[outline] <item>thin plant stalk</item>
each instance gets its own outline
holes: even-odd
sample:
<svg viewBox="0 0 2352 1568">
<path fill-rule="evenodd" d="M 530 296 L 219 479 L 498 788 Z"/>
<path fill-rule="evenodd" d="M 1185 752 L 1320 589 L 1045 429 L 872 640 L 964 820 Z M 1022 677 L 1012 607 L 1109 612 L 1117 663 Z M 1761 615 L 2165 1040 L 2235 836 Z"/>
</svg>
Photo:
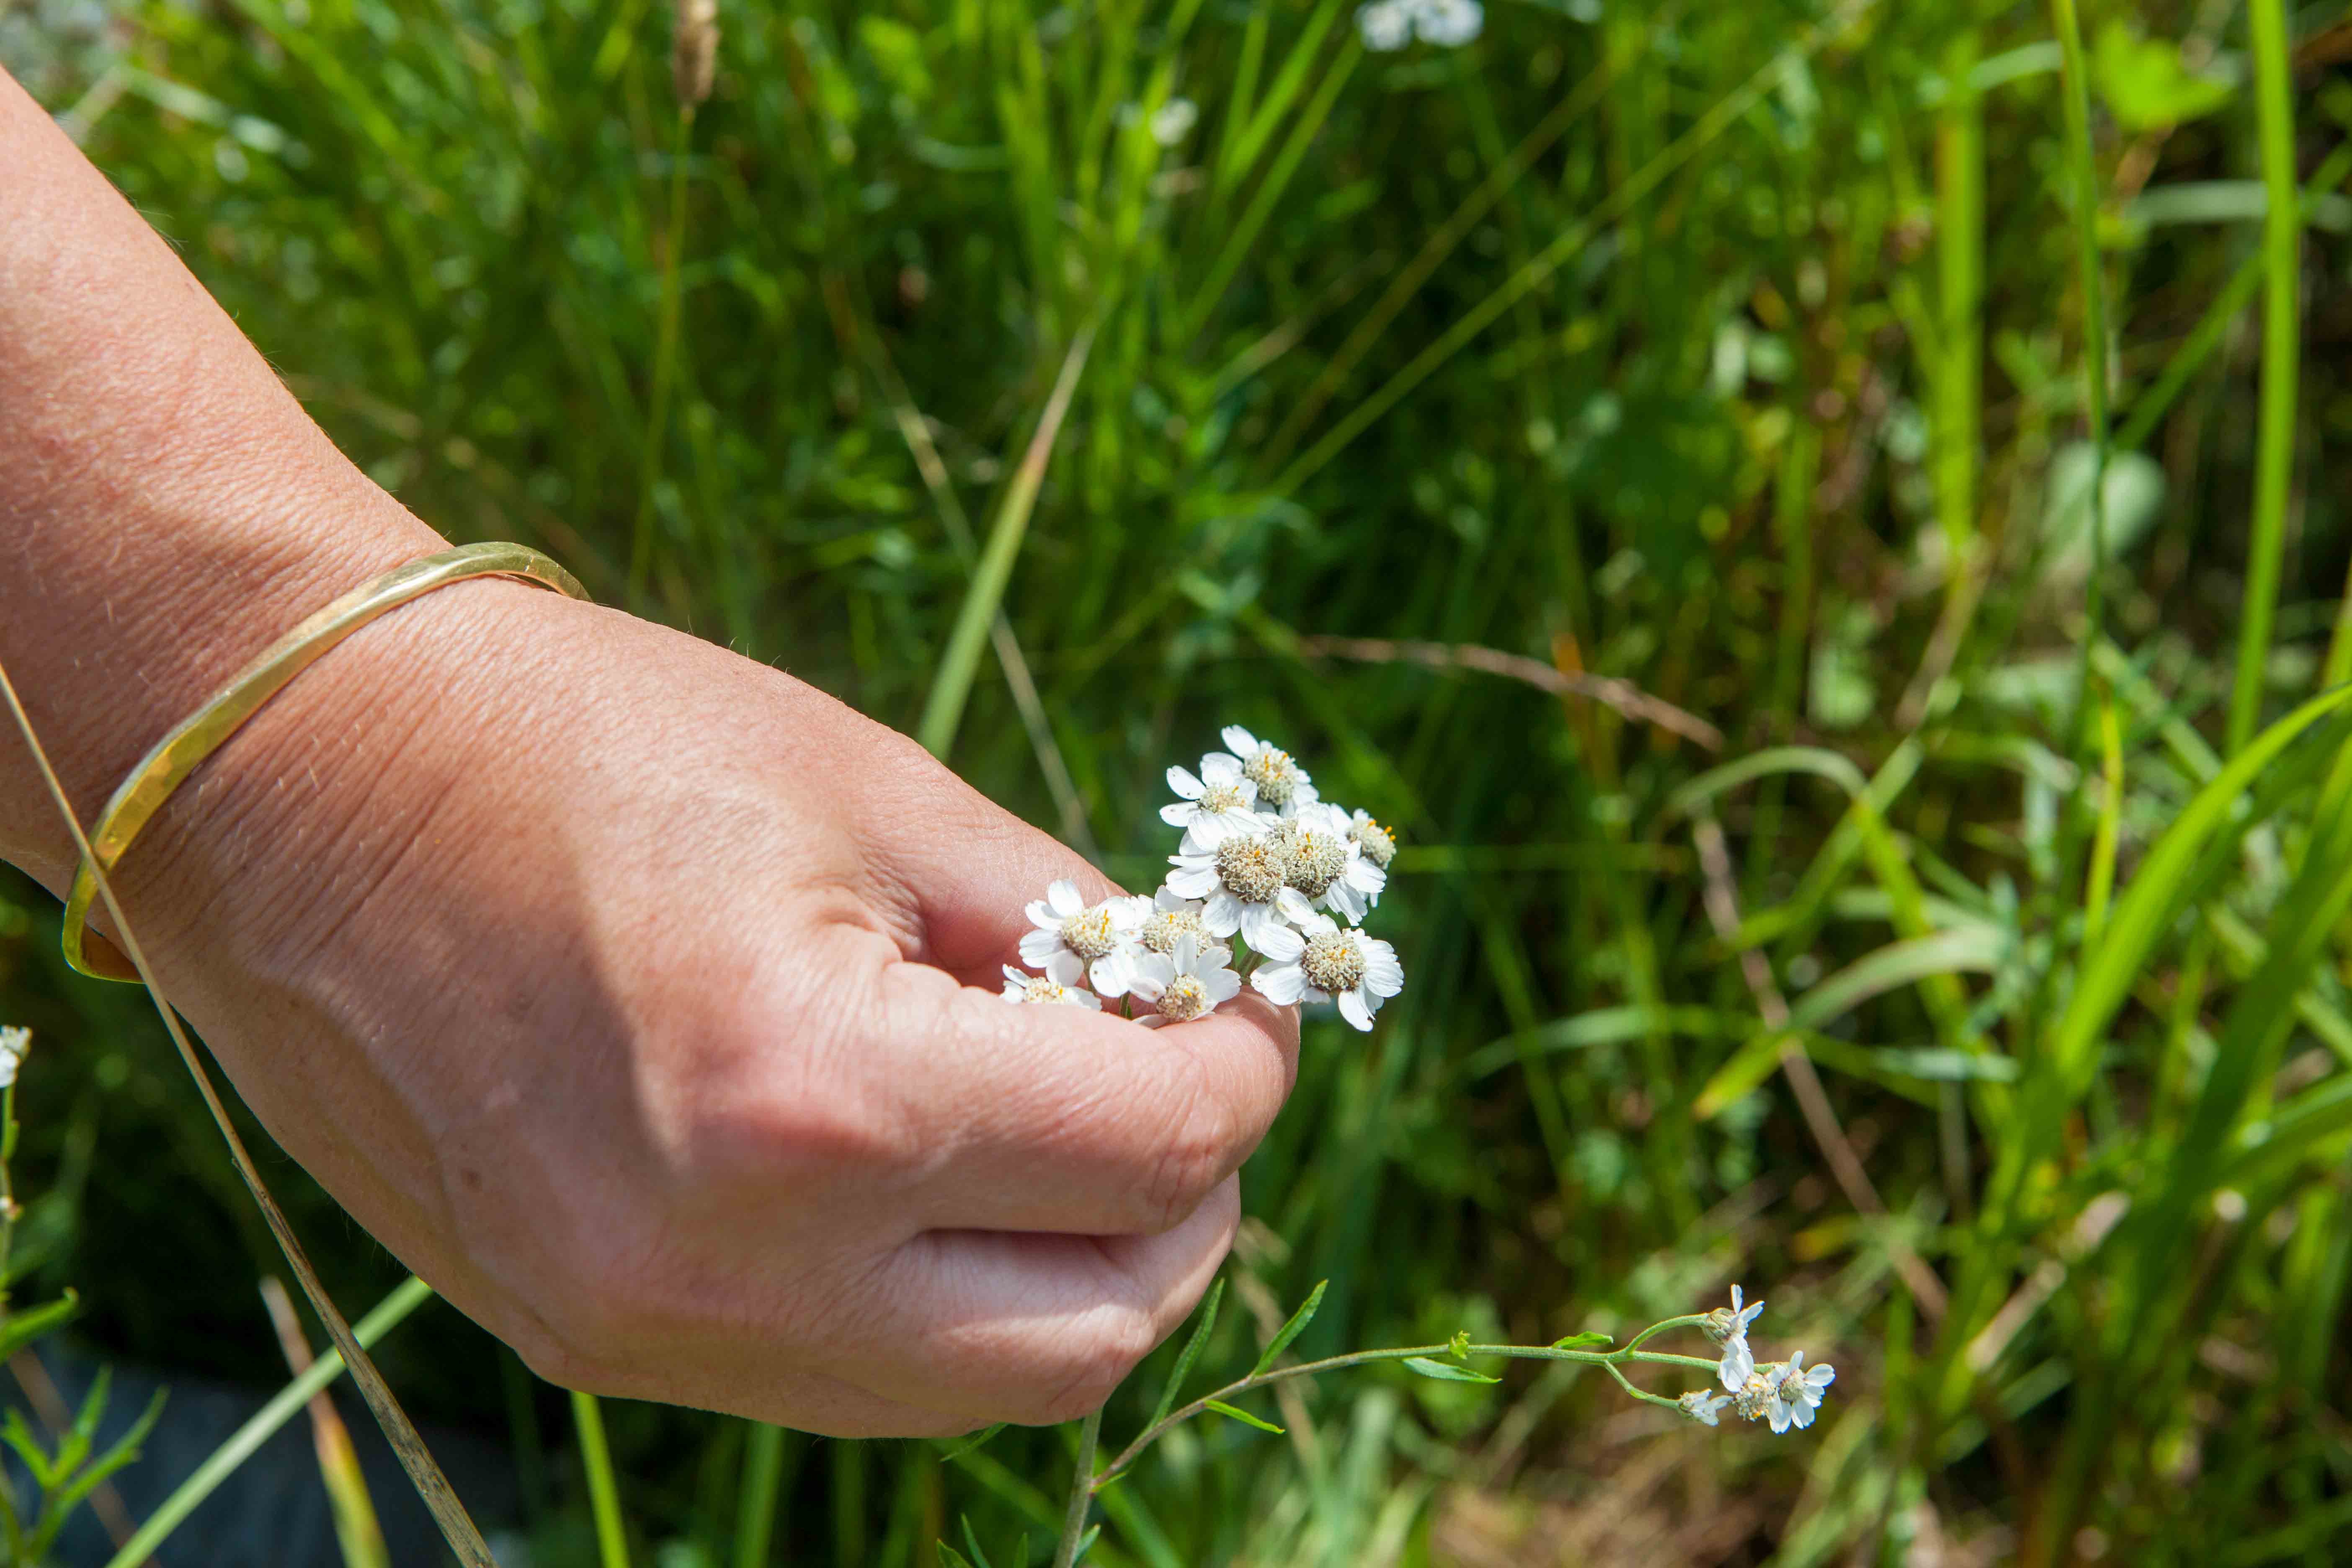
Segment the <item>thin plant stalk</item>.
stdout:
<svg viewBox="0 0 2352 1568">
<path fill-rule="evenodd" d="M 571 1394 L 580 1449 L 589 1488 L 601 1568 L 630 1568 L 626 1535 L 619 1504 L 617 1485 L 598 1401 L 593 1394 L 574 1389 Z"/>
<path fill-rule="evenodd" d="M 935 756 L 944 758 L 954 739 L 975 676 L 981 653 L 999 610 L 1055 445 L 1091 347 L 1096 330 L 1091 325 L 1081 330 L 1071 344 L 1032 438 L 1001 506 L 943 653 L 917 731 L 918 741 Z"/>
<path fill-rule="evenodd" d="M 680 105 L 671 161 L 656 344 L 641 466 L 638 506 L 634 526 L 628 586 L 632 605 L 641 600 L 652 563 L 656 489 L 660 479 L 668 407 L 677 370 L 681 310 L 680 262 L 686 234 L 685 170 L 696 106 L 689 102 Z"/>
<path fill-rule="evenodd" d="M 261 1176 L 176 1013 L 165 996 L 132 927 L 50 761 L 8 672 L 0 665 L 0 692 L 83 863 L 89 867 L 100 900 L 114 925 L 122 954 L 130 960 L 194 1081 L 267 1226 L 426 1508 L 464 1568 L 498 1568 L 486 1542 L 382 1375 L 324 1288 L 291 1226 Z"/>
<path fill-rule="evenodd" d="M 1080 1429 L 1077 1452 L 1073 1464 L 1073 1479 L 1065 1515 L 1062 1533 L 1053 1563 L 1053 1568 L 1074 1568 L 1097 1486 L 1094 1474 L 1097 1447 L 1104 1412 L 1099 1407 L 1084 1418 Z"/>
<path fill-rule="evenodd" d="M 1937 505 L 1948 551 L 1947 595 L 1957 603 L 1965 595 L 1976 546 L 1976 483 L 1979 468 L 1984 216 L 1984 142 L 1981 100 L 1972 80 L 1979 52 L 1979 35 L 1972 26 L 1955 38 L 1945 57 L 1946 96 L 1937 142 L 1937 231 L 1940 316 L 1934 371 Z"/>
<path fill-rule="evenodd" d="M 765 1423 L 752 1423 L 747 1438 L 743 1463 L 732 1568 L 767 1568 L 770 1560 L 783 1462 L 785 1433 L 782 1428 Z"/>
<path fill-rule="evenodd" d="M 2051 0 L 2053 26 L 2061 47 L 2067 166 L 2074 194 L 2074 232 L 2084 315 L 2083 343 L 2086 422 L 2094 456 L 2089 491 L 2092 564 L 2085 598 L 2090 628 L 2083 642 L 2086 673 L 2090 649 L 2099 638 L 2102 583 L 2106 563 L 2104 489 L 2110 447 L 2106 362 L 2108 350 L 2103 266 L 2096 228 L 2100 195 L 2090 129 L 2090 100 L 2087 69 L 2075 0 Z"/>
<path fill-rule="evenodd" d="M 2261 164 L 2266 197 L 2263 247 L 2264 279 L 2263 359 L 2260 386 L 2253 517 L 2225 752 L 2233 755 L 2251 739 L 2259 718 L 2284 548 L 2293 466 L 2299 363 L 2299 288 L 2301 216 L 2295 168 L 2291 70 L 2284 0 L 2249 0 L 2248 18 L 2255 70 Z"/>
<path fill-rule="evenodd" d="M 331 1350 L 315 1360 L 208 1456 L 157 1508 L 107 1563 L 105 1568 L 139 1568 L 211 1494 L 313 1398 L 345 1370 L 341 1352 Z M 363 1346 L 373 1346 L 435 1295 L 430 1286 L 413 1275 L 353 1325 L 352 1335 Z"/>
</svg>

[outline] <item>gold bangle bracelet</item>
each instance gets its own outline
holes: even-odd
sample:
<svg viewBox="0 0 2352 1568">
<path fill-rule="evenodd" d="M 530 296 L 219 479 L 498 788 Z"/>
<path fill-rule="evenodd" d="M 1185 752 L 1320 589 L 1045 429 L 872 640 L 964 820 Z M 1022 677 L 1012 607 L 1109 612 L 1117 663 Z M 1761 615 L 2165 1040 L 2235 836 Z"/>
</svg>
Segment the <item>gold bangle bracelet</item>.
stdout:
<svg viewBox="0 0 2352 1568">
<path fill-rule="evenodd" d="M 319 610 L 277 641 L 154 746 L 117 789 L 88 837 L 99 867 L 110 873 L 127 849 L 180 784 L 298 674 L 357 630 L 385 613 L 432 590 L 476 576 L 501 576 L 530 582 L 584 601 L 590 597 L 581 584 L 559 564 L 539 552 L 514 543 L 488 542 L 450 549 L 394 568 Z M 103 937 L 86 930 L 97 887 L 91 864 L 79 864 L 65 908 L 61 946 L 68 963 L 80 973 L 101 979 L 136 982 L 130 966 Z M 120 969 L 113 973 L 91 966 L 84 943 L 91 939 Z"/>
</svg>

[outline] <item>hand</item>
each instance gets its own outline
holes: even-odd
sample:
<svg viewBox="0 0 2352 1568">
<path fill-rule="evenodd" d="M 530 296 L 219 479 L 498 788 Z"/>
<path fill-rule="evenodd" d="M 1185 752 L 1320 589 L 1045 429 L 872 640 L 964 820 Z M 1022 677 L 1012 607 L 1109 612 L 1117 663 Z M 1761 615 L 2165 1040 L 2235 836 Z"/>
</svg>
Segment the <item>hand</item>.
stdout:
<svg viewBox="0 0 2352 1568">
<path fill-rule="evenodd" d="M 1007 1005 L 992 987 L 1027 924 L 1022 906 L 1061 876 L 1098 896 L 1113 889 L 1071 853 L 982 799 L 909 742 L 777 671 L 627 616 L 516 584 L 483 581 L 444 589 L 373 625 L 302 676 L 190 782 L 126 858 L 116 882 L 165 984 L 278 1140 L 404 1262 L 555 1383 L 601 1393 L 704 1406 L 836 1436 L 932 1435 L 1084 1414 L 1187 1314 L 1227 1249 L 1238 1212 L 1236 1172 L 1277 1110 L 1295 1072 L 1296 1016 L 1247 992 L 1222 1016 L 1157 1032 L 1079 1008 Z"/>
</svg>

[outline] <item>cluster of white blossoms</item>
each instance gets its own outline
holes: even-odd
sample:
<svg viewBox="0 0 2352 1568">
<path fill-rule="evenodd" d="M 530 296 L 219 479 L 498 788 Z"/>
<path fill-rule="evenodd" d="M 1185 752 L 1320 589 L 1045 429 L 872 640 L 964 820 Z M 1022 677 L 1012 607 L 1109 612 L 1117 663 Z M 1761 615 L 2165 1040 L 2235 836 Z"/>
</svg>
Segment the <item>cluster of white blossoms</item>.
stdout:
<svg viewBox="0 0 2352 1568">
<path fill-rule="evenodd" d="M 1792 1352 L 1786 1363 L 1757 1363 L 1746 1331 L 1764 1308 L 1761 1300 L 1744 1305 L 1740 1286 L 1731 1286 L 1731 1308 L 1713 1310 L 1703 1325 L 1704 1331 L 1723 1347 L 1717 1375 L 1725 1394 L 1699 1391 L 1683 1394 L 1678 1402 L 1686 1414 L 1708 1426 L 1718 1425 L 1719 1413 L 1727 1405 L 1742 1419 L 1766 1421 L 1776 1435 L 1813 1424 L 1824 1393 L 1835 1379 L 1835 1370 L 1826 1363 L 1806 1366 L 1802 1351 Z"/>
<path fill-rule="evenodd" d="M 1392 52 L 1405 47 L 1416 36 L 1424 43 L 1442 47 L 1457 47 L 1476 39 L 1483 28 L 1483 5 L 1476 0 L 1374 0 L 1357 10 L 1356 21 L 1364 47 L 1374 52 Z"/>
<path fill-rule="evenodd" d="M 18 1026 L 0 1026 L 0 1089 L 13 1086 L 31 1042 L 31 1030 Z"/>
<path fill-rule="evenodd" d="M 1381 895 L 1396 846 L 1392 833 L 1362 811 L 1349 812 L 1321 799 L 1309 776 L 1286 752 L 1233 725 L 1222 732 L 1229 751 L 1208 753 L 1196 773 L 1172 766 L 1166 777 L 1178 800 L 1161 809 L 1162 819 L 1183 833 L 1163 886 L 1151 897 L 1117 897 L 1089 905 L 1070 881 L 1057 881 L 1026 909 L 1033 927 L 1020 943 L 1024 969 L 1004 968 L 1007 1002 L 1094 1007 L 1129 997 L 1150 1010 L 1137 1020 L 1151 1026 L 1199 1017 L 1238 994 L 1244 977 L 1233 968 L 1235 942 L 1260 959 L 1246 978 L 1253 987 L 1278 1005 L 1334 1003 L 1351 1026 L 1368 1031 L 1381 1005 L 1402 989 L 1403 974 L 1392 947 L 1359 929 Z"/>
</svg>

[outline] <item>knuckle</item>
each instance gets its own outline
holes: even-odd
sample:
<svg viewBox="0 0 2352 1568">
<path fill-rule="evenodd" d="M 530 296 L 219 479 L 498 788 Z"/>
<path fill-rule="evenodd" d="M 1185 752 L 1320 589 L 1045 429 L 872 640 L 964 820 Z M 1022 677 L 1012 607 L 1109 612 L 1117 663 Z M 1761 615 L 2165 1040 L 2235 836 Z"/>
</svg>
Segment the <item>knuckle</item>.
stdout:
<svg viewBox="0 0 2352 1568">
<path fill-rule="evenodd" d="M 1163 1142 L 1143 1197 L 1146 1215 L 1156 1234 L 1172 1229 L 1188 1218 L 1227 1174 L 1239 1128 L 1233 1111 L 1214 1096 L 1197 1090 L 1192 1094 Z"/>
<path fill-rule="evenodd" d="M 1150 1313 L 1122 1306 L 1104 1309 L 1088 1326 L 1088 1332 L 1072 1352 L 1063 1377 L 1029 1419 L 1035 1425 L 1056 1424 L 1083 1416 L 1102 1406 L 1141 1361 L 1157 1346 L 1160 1337 Z"/>
</svg>

